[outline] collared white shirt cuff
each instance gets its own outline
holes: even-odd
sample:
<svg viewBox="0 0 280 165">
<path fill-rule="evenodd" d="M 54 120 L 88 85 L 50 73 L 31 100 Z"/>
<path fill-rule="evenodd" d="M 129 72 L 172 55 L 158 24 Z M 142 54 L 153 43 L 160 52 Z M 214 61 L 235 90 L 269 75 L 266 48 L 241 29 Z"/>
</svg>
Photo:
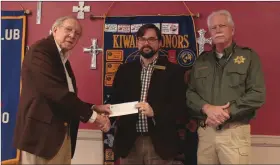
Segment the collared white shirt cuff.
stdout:
<svg viewBox="0 0 280 165">
<path fill-rule="evenodd" d="M 88 122 L 90 123 L 94 123 L 97 117 L 97 112 L 93 111 L 93 113 Z"/>
</svg>

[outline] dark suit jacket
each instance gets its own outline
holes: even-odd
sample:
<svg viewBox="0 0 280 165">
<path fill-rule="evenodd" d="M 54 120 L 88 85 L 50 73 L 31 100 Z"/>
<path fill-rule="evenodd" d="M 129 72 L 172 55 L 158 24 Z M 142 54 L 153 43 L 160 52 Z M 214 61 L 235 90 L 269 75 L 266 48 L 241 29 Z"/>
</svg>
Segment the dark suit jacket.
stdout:
<svg viewBox="0 0 280 165">
<path fill-rule="evenodd" d="M 155 65 L 165 66 L 166 70 L 155 69 L 152 75 L 148 94 L 147 101 L 153 109 L 154 113 L 155 125 L 153 123 L 152 118 L 148 118 L 149 132 L 156 152 L 164 159 L 168 159 L 172 158 L 178 154 L 180 150 L 179 143 L 179 137 L 176 128 L 176 120 L 186 108 L 186 87 L 184 81 L 184 71 L 180 66 L 170 63 L 166 57 L 160 57 Z M 120 103 L 134 101 L 140 101 L 141 91 L 141 70 L 142 68 L 139 59 L 130 63 L 127 63 L 120 66 L 114 78 L 113 91 L 111 103 Z M 117 157 L 126 157 L 134 144 L 137 137 L 139 136 L 136 131 L 136 123 L 138 119 L 138 114 L 133 115 L 129 115 L 118 117 L 116 124 L 117 128 L 116 130 L 113 149 Z"/>
<path fill-rule="evenodd" d="M 78 98 L 76 93 L 69 92 L 65 71 L 56 45 L 53 36 L 49 36 L 48 38 L 40 40 L 32 46 L 25 56 L 23 63 L 21 76 L 22 80 L 22 87 L 18 110 L 14 135 L 14 144 L 16 148 L 20 149 L 44 158 L 49 159 L 55 156 L 61 146 L 70 125 L 71 144 L 72 150 L 72 156 L 74 155 L 79 121 L 87 122 L 93 113 L 90 107 L 91 105 L 82 101 Z M 75 78 L 69 62 L 67 62 L 66 65 L 67 70 L 72 80 L 74 88 L 77 92 Z"/>
</svg>

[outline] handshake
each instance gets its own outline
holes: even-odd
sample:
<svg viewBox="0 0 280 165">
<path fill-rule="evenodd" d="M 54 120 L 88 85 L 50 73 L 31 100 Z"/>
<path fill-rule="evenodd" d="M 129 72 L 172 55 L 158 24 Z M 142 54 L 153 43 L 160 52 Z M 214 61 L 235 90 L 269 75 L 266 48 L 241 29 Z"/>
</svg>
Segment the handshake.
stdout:
<svg viewBox="0 0 280 165">
<path fill-rule="evenodd" d="M 111 123 L 109 119 L 109 115 L 112 113 L 110 109 L 110 104 L 106 104 L 104 105 L 95 105 L 93 108 L 93 112 L 94 110 L 97 114 L 97 118 L 96 116 L 95 122 L 101 131 L 106 132 L 110 131 Z"/>
<path fill-rule="evenodd" d="M 116 109 L 113 109 L 114 113 L 114 115 L 113 116 L 117 114 L 120 115 L 129 114 L 140 113 L 149 117 L 153 117 L 154 116 L 154 112 L 151 106 L 146 102 L 130 102 L 126 103 L 124 103 L 117 105 L 120 107 L 118 108 L 117 109 L 115 104 L 115 107 Z M 104 105 L 96 105 L 91 109 L 97 113 L 97 118 L 96 116 L 95 122 L 98 125 L 99 129 L 103 131 L 103 132 L 107 132 L 110 130 L 111 124 L 109 119 L 109 115 L 113 114 L 110 108 L 110 104 L 106 104 Z M 119 112 L 120 109 L 122 109 L 122 113 Z"/>
</svg>

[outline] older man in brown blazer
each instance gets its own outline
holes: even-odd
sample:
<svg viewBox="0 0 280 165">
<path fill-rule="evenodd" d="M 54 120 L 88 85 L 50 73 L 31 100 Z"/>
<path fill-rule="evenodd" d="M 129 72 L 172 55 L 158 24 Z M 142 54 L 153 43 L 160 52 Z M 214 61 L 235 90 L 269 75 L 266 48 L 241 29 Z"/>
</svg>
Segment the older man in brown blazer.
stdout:
<svg viewBox="0 0 280 165">
<path fill-rule="evenodd" d="M 74 154 L 79 124 L 79 121 L 92 123 L 96 122 L 102 131 L 108 131 L 110 126 L 109 118 L 100 113 L 110 113 L 110 105 L 94 105 L 81 101 L 77 96 L 77 91 L 75 77 L 68 60 L 69 52 L 77 43 L 81 35 L 82 31 L 81 26 L 77 20 L 73 17 L 66 16 L 56 20 L 52 28 L 52 35 L 35 43 L 27 53 L 24 59 L 22 69 L 22 88 L 14 136 L 14 143 L 15 147 L 21 150 L 21 164 L 71 164 L 71 158 Z"/>
</svg>

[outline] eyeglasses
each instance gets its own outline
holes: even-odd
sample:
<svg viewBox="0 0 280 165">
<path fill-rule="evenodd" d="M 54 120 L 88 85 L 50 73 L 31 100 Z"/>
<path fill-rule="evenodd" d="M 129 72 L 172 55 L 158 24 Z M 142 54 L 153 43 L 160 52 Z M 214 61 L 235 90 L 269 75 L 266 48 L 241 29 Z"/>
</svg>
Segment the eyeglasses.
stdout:
<svg viewBox="0 0 280 165">
<path fill-rule="evenodd" d="M 81 36 L 81 32 L 78 31 L 69 26 L 60 26 L 64 28 L 65 33 L 70 34 L 72 32 L 74 32 L 75 35 L 79 37 Z"/>
<path fill-rule="evenodd" d="M 159 39 L 152 37 L 149 38 L 139 37 L 138 40 L 139 43 L 145 43 L 147 41 L 149 43 L 154 43 Z"/>
<path fill-rule="evenodd" d="M 210 30 L 217 30 L 219 27 L 219 29 L 223 29 L 229 26 L 224 24 L 220 24 L 218 25 L 217 25 L 210 27 Z"/>
</svg>

